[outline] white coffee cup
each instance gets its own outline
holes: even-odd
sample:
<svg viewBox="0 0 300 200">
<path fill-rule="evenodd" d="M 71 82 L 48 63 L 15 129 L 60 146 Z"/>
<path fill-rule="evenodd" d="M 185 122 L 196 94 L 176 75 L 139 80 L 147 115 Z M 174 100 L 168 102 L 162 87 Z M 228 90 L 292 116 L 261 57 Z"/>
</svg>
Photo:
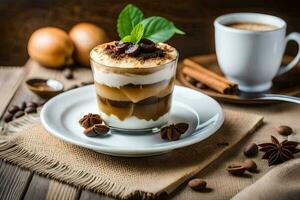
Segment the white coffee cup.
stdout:
<svg viewBox="0 0 300 200">
<path fill-rule="evenodd" d="M 288 41 L 295 40 L 300 47 L 300 34 L 295 32 L 290 34 L 286 37 L 286 22 L 280 18 L 269 15 L 254 13 L 233 13 L 221 16 L 216 19 L 214 23 L 215 31 L 215 43 L 217 59 L 221 69 L 227 78 L 239 84 L 239 89 L 243 91 L 252 92 L 258 92 L 270 89 L 272 85 L 272 79 L 289 71 L 297 64 L 300 59 L 300 50 L 294 59 L 286 66 L 280 66 L 281 64 L 285 48 Z M 273 30 L 263 31 L 244 30 L 230 27 L 225 25 L 239 22 L 244 22 L 265 24 L 277 27 Z"/>
</svg>

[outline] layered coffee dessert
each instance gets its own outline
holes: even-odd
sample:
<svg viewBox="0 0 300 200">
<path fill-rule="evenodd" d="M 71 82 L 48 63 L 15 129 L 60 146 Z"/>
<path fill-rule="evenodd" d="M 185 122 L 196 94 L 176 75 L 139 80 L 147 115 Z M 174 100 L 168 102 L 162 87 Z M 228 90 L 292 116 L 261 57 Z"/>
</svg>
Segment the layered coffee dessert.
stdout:
<svg viewBox="0 0 300 200">
<path fill-rule="evenodd" d="M 91 60 L 96 90 L 98 104 L 102 118 L 109 126 L 121 129 L 145 129 L 159 127 L 167 123 L 168 121 L 171 104 L 178 54 L 175 48 L 163 43 L 154 43 L 149 40 L 143 39 L 137 44 L 133 44 L 115 41 L 97 46 L 91 52 Z"/>
</svg>

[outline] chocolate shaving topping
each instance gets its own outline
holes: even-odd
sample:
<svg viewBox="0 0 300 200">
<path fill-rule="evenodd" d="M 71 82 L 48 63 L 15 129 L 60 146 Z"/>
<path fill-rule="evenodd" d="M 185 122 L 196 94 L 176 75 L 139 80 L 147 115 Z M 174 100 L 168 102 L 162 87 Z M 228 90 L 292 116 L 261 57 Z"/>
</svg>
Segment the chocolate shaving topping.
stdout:
<svg viewBox="0 0 300 200">
<path fill-rule="evenodd" d="M 168 126 L 162 128 L 160 132 L 162 140 L 163 139 L 172 141 L 179 140 L 180 136 L 186 132 L 189 126 L 187 123 L 180 123 L 176 124 L 172 124 Z"/>
<path fill-rule="evenodd" d="M 138 44 L 135 44 L 128 42 L 125 43 L 121 41 L 118 41 L 111 45 L 107 45 L 105 50 L 111 57 L 117 59 L 121 59 L 127 56 L 134 57 L 138 59 L 140 61 L 144 61 L 148 59 L 162 57 L 166 56 L 165 51 L 167 50 L 158 48 L 155 43 L 150 40 L 146 39 L 142 39 Z"/>
<path fill-rule="evenodd" d="M 100 124 L 102 123 L 102 119 L 101 119 L 100 115 L 96 114 L 89 113 L 89 114 L 83 116 L 79 121 L 80 125 L 85 128 L 87 128 L 91 127 L 96 124 Z"/>
<path fill-rule="evenodd" d="M 284 141 L 280 143 L 276 137 L 272 136 L 271 137 L 271 143 L 264 143 L 257 145 L 261 148 L 259 150 L 265 153 L 264 154 L 262 158 L 263 159 L 269 160 L 268 161 L 269 166 L 279 164 L 291 159 L 295 157 L 292 155 L 300 152 L 300 149 L 295 148 L 297 147 L 299 143 L 298 142 L 285 140 Z"/>
</svg>

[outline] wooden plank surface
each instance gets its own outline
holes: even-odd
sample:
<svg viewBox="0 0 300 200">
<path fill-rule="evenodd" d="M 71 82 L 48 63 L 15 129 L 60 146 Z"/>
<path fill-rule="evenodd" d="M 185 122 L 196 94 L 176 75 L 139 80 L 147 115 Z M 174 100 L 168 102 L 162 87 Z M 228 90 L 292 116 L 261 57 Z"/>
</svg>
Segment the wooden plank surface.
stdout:
<svg viewBox="0 0 300 200">
<path fill-rule="evenodd" d="M 19 167 L 8 164 L 3 161 L 0 160 L 0 199 L 7 200 L 12 200 L 21 199 L 24 195 L 25 192 L 27 188 L 27 186 L 31 179 L 31 175 L 32 175 L 30 171 L 19 168 Z"/>
<path fill-rule="evenodd" d="M 0 108 L 0 116 L 3 114 L 6 108 L 10 101 L 20 84 L 23 79 L 24 73 L 24 68 L 22 67 L 0 67 L 0 89 L 1 93 Z"/>
</svg>

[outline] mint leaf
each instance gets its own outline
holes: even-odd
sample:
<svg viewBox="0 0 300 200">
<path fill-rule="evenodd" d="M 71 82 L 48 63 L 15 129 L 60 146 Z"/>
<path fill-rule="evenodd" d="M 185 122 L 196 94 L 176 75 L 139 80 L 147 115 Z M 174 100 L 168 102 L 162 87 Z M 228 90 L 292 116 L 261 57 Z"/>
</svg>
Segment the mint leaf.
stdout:
<svg viewBox="0 0 300 200">
<path fill-rule="evenodd" d="M 133 29 L 137 24 L 143 20 L 144 16 L 141 10 L 133 5 L 132 4 L 128 4 L 121 12 L 118 17 L 117 24 L 117 30 L 120 38 L 122 38 L 128 35 L 130 35 Z"/>
<path fill-rule="evenodd" d="M 131 35 L 128 35 L 124 37 L 120 40 L 123 42 L 131 42 Z"/>
<path fill-rule="evenodd" d="M 136 25 L 133 29 L 131 33 L 131 42 L 136 44 L 137 43 L 142 39 L 144 32 L 144 28 L 143 24 L 140 23 Z"/>
<path fill-rule="evenodd" d="M 164 42 L 171 38 L 175 33 L 181 34 L 185 34 L 185 33 L 177 28 L 176 28 L 174 24 L 168 20 L 162 17 L 157 16 L 153 16 L 145 19 L 142 21 L 141 22 L 144 26 L 144 38 L 151 40 L 156 43 L 160 42 Z"/>
</svg>

